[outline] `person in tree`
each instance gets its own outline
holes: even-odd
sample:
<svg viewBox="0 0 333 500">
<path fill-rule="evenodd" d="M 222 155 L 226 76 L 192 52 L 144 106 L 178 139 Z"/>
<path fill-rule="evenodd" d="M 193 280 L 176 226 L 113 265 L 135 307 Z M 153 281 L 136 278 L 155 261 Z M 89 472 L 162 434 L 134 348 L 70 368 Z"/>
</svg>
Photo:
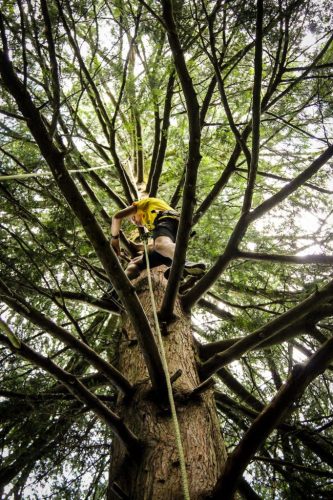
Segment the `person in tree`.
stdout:
<svg viewBox="0 0 333 500">
<path fill-rule="evenodd" d="M 163 264 L 170 268 L 173 259 L 175 248 L 175 244 L 179 221 L 179 215 L 174 209 L 161 199 L 148 197 L 135 202 L 130 206 L 115 213 L 112 219 L 111 232 L 111 244 L 116 254 L 120 256 L 120 245 L 119 240 L 121 224 L 124 218 L 130 218 L 133 223 L 139 227 L 145 227 L 150 233 L 153 240 L 153 244 L 149 246 L 149 263 L 151 268 L 156 267 Z M 130 279 L 134 279 L 140 275 L 141 271 L 146 268 L 146 262 L 145 255 L 141 254 L 130 261 L 125 272 Z M 203 262 L 195 263 L 187 261 L 185 264 L 184 275 L 192 275 L 199 276 L 204 273 L 206 266 Z"/>
</svg>

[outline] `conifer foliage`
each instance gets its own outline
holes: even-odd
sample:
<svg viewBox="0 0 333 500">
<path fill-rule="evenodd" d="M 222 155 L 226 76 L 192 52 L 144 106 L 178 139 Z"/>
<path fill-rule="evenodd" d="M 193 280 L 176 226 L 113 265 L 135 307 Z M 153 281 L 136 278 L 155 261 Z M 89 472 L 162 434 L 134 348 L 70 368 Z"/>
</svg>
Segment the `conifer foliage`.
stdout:
<svg viewBox="0 0 333 500">
<path fill-rule="evenodd" d="M 111 215 L 135 201 L 141 193 L 162 198 L 181 213 L 175 255 L 167 282 L 163 276 L 164 267 L 151 272 L 183 440 L 191 498 L 233 498 L 236 491 L 243 498 L 333 498 L 332 312 L 333 308 L 332 173 L 333 51 L 332 6 L 329 0 L 230 1 L 226 0 L 135 0 L 3 0 L 0 9 L 0 316 L 0 498 L 68 498 L 72 499 L 131 498 L 182 498 L 179 463 L 172 435 L 163 366 L 157 340 L 145 273 L 131 284 L 123 270 L 132 251 L 127 239 L 139 236 L 127 221 L 121 239 L 124 254 L 119 260 L 109 244 Z M 201 279 L 182 278 L 185 259 L 206 262 L 207 272 Z M 117 294 L 107 295 L 111 285 Z"/>
</svg>

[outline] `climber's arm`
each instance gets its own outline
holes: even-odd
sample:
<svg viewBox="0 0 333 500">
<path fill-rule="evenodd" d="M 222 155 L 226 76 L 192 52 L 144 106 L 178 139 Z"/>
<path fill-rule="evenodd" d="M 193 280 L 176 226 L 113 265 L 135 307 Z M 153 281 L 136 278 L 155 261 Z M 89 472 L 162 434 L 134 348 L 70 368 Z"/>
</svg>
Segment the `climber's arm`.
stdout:
<svg viewBox="0 0 333 500">
<path fill-rule="evenodd" d="M 132 217 L 137 211 L 137 206 L 131 206 L 119 211 L 112 217 L 111 232 L 111 245 L 118 256 L 120 253 L 120 247 L 119 240 L 121 224 L 123 219 L 128 217 Z"/>
</svg>

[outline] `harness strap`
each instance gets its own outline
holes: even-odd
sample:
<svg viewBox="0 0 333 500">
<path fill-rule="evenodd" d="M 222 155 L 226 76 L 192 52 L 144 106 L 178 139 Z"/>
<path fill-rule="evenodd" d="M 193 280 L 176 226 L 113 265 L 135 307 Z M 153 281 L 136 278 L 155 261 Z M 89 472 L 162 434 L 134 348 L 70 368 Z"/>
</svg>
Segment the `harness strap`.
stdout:
<svg viewBox="0 0 333 500">
<path fill-rule="evenodd" d="M 177 212 L 172 210 L 162 211 L 152 210 L 152 213 L 158 213 L 158 214 L 155 219 L 154 222 L 155 223 L 162 219 L 167 218 L 172 218 L 178 220 L 180 219 L 180 214 Z"/>
</svg>

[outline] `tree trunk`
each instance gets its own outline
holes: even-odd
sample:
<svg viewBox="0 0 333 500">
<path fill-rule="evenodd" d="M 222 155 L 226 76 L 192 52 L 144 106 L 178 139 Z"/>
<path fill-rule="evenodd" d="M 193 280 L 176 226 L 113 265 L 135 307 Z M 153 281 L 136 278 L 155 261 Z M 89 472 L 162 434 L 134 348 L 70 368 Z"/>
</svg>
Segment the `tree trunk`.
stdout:
<svg viewBox="0 0 333 500">
<path fill-rule="evenodd" d="M 144 451 L 139 461 L 134 461 L 127 456 L 121 443 L 115 438 L 113 442 L 110 472 L 108 499 L 122 498 L 167 500 L 183 498 L 179 462 L 171 416 L 167 405 L 163 407 L 155 402 L 149 390 L 150 386 L 144 360 L 129 321 L 125 318 L 119 349 L 119 369 L 138 389 L 133 400 L 127 402 L 123 395 L 119 397 L 116 410 L 128 426 L 144 442 Z M 226 454 L 212 392 L 208 390 L 201 395 L 187 399 L 186 396 L 200 383 L 196 367 L 196 350 L 191 331 L 190 317 L 184 314 L 177 302 L 175 310 L 178 319 L 166 327 L 167 331 L 162 327 L 163 339 L 170 375 L 181 369 L 181 376 L 174 382 L 173 386 L 185 457 L 191 500 L 200 499 L 210 493 L 222 471 L 226 458 Z M 146 313 L 153 326 L 153 317 L 147 277 L 144 272 L 134 283 Z M 158 309 L 161 304 L 166 284 L 163 274 L 164 267 L 152 270 L 152 275 L 155 299 Z M 119 495 L 115 494 L 118 488 Z"/>
</svg>

